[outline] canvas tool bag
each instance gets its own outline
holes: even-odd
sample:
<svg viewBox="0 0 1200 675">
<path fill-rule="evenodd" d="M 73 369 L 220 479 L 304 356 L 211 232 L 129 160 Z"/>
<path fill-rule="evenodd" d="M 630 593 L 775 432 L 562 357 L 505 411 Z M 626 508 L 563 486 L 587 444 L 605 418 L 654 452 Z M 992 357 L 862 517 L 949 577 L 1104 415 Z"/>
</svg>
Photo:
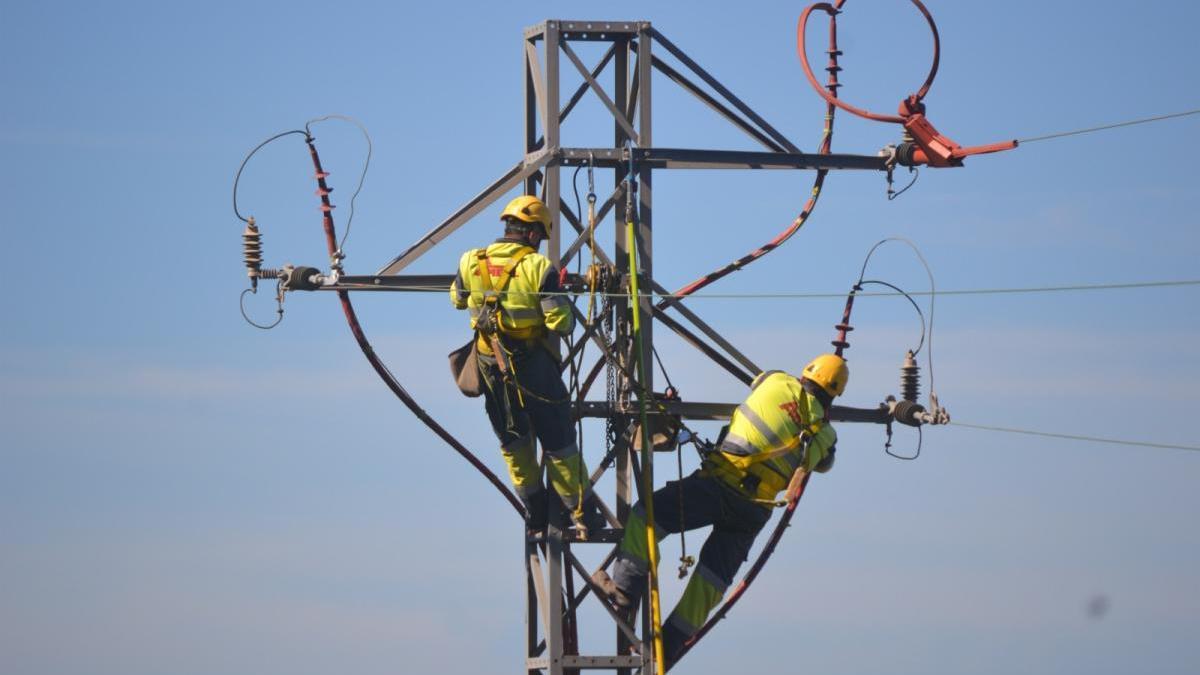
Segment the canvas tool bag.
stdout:
<svg viewBox="0 0 1200 675">
<path fill-rule="evenodd" d="M 481 396 L 483 385 L 478 366 L 478 356 L 475 336 L 468 343 L 451 352 L 448 356 L 451 373 L 459 389 L 465 396 L 473 398 Z"/>
</svg>

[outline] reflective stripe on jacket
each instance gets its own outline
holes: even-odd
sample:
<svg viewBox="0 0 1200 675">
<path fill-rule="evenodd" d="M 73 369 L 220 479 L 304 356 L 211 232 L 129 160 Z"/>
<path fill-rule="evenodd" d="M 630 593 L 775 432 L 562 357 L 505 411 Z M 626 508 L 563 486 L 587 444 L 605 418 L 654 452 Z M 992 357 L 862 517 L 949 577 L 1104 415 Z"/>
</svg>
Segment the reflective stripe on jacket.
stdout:
<svg viewBox="0 0 1200 675">
<path fill-rule="evenodd" d="M 574 320 L 569 302 L 560 292 L 558 272 L 547 258 L 535 252 L 529 252 L 516 266 L 505 289 L 498 289 L 501 309 L 501 332 L 512 337 L 527 339 L 537 337 L 546 329 L 562 334 L 569 334 L 573 328 Z M 471 328 L 475 329 L 477 316 L 484 304 L 484 286 L 479 275 L 478 248 L 464 253 L 460 260 L 456 276 L 450 287 L 451 302 L 458 309 L 469 309 L 471 316 Z M 523 243 L 502 239 L 486 247 L 487 266 L 493 284 L 498 280 L 510 259 L 520 251 L 529 247 Z"/>
<path fill-rule="evenodd" d="M 771 501 L 786 487 L 793 472 L 800 467 L 811 472 L 832 452 L 836 442 L 836 432 L 826 421 L 824 407 L 814 396 L 804 390 L 799 379 L 780 371 L 768 371 L 759 375 L 752 384 L 752 392 L 734 413 L 718 452 L 710 456 L 710 472 L 750 498 Z"/>
</svg>

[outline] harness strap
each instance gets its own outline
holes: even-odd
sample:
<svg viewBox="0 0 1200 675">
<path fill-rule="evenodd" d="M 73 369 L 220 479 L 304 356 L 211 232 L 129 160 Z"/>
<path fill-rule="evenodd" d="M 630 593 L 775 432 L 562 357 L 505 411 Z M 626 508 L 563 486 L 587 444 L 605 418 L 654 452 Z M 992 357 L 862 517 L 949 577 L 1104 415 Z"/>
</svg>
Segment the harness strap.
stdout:
<svg viewBox="0 0 1200 675">
<path fill-rule="evenodd" d="M 486 253 L 486 249 L 478 249 L 476 253 L 477 261 L 477 268 L 484 291 L 484 303 L 499 303 L 499 293 L 503 292 L 511 279 L 511 277 L 517 266 L 525 256 L 533 252 L 531 247 L 523 247 L 513 255 L 503 269 L 494 286 L 491 278 L 489 260 Z"/>
<path fill-rule="evenodd" d="M 755 377 L 750 386 L 751 390 L 752 391 L 756 390 L 766 379 L 775 374 L 782 373 L 786 371 L 778 370 L 768 370 L 761 373 Z"/>
<path fill-rule="evenodd" d="M 501 294 L 507 286 L 515 270 L 524 257 L 535 251 L 532 247 L 522 247 L 511 257 L 494 284 L 492 282 L 486 249 L 476 249 L 477 269 L 484 292 L 484 305 L 493 305 L 500 314 L 510 313 L 501 302 Z M 520 405 L 524 407 L 524 393 L 544 403 L 559 404 L 569 400 L 569 396 L 562 400 L 550 399 L 528 389 L 517 380 L 515 369 L 505 355 L 505 349 L 496 332 L 483 332 L 477 322 L 476 327 L 480 337 L 489 348 L 506 383 L 512 384 L 515 388 Z M 498 318 L 497 327 L 500 332 L 504 331 L 503 321 Z"/>
<path fill-rule="evenodd" d="M 506 288 L 517 266 L 533 249 L 529 247 L 521 247 L 508 261 L 494 285 L 492 281 L 486 248 L 476 249 L 476 270 L 483 288 L 483 305 L 495 308 L 501 315 L 506 312 L 499 296 Z M 498 338 L 490 326 L 482 325 L 477 320 L 476 329 L 488 348 L 497 359 L 501 372 L 507 375 L 509 369 L 500 347 Z M 497 316 L 496 329 L 504 331 L 502 316 Z"/>
</svg>

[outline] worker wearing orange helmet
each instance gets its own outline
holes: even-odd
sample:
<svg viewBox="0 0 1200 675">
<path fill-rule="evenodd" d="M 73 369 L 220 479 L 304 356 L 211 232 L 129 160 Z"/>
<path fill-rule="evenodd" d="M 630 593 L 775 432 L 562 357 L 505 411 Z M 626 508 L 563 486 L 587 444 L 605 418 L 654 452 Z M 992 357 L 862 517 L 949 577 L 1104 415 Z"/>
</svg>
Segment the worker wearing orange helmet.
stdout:
<svg viewBox="0 0 1200 675">
<path fill-rule="evenodd" d="M 827 417 L 833 399 L 844 392 L 850 375 L 844 359 L 834 354 L 822 354 L 807 365 L 798 378 L 781 371 L 767 371 L 754 378 L 748 398 L 736 410 L 712 452 L 708 453 L 699 470 L 678 482 L 670 482 L 653 494 L 657 537 L 712 525 L 712 531 L 701 548 L 698 564 L 680 600 L 663 625 L 663 658 L 668 665 L 676 661 L 687 639 L 696 633 L 721 599 L 750 550 L 756 536 L 769 519 L 778 495 L 799 472 L 828 472 L 834 464 L 836 434 Z M 611 577 L 602 570 L 593 577 L 614 605 L 632 615 L 646 588 L 649 560 L 644 507 L 639 501 L 628 518 Z"/>
<path fill-rule="evenodd" d="M 537 250 L 553 229 L 553 217 L 544 203 L 535 196 L 523 195 L 510 201 L 500 216 L 505 225 L 504 235 L 483 249 L 473 249 L 463 253 L 449 293 L 454 308 L 471 312 L 471 326 L 477 333 L 478 366 L 487 415 L 499 440 L 514 488 L 528 511 L 530 530 L 544 530 L 548 517 L 547 496 L 535 447 L 539 441 L 545 454 L 549 481 L 570 515 L 573 525 L 586 536 L 586 530 L 604 528 L 605 521 L 592 490 L 586 467 L 577 444 L 568 395 L 561 378 L 557 356 L 548 349 L 547 339 L 570 334 L 575 324 L 571 305 L 561 292 L 558 269 Z"/>
</svg>

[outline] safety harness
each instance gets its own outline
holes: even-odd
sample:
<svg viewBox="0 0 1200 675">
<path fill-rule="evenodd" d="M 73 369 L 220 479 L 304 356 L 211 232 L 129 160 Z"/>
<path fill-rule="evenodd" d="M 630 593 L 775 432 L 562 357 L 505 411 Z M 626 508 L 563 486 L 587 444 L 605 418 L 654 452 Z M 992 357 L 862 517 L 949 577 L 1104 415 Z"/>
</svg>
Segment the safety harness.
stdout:
<svg viewBox="0 0 1200 675">
<path fill-rule="evenodd" d="M 501 372 L 506 374 L 509 370 L 500 341 L 501 333 L 520 339 L 530 339 L 536 337 L 531 330 L 506 328 L 503 321 L 504 309 L 501 299 L 518 265 L 533 249 L 529 247 L 523 247 L 515 252 L 503 268 L 495 284 L 492 283 L 490 271 L 491 267 L 486 249 L 477 249 L 475 253 L 476 259 L 476 268 L 483 290 L 482 304 L 474 326 L 479 337 L 478 347 L 482 353 L 495 356 Z"/>
<path fill-rule="evenodd" d="M 478 352 L 494 357 L 504 382 L 513 386 L 516 390 L 518 401 L 523 408 L 526 395 L 544 403 L 557 404 L 567 402 L 570 398 L 556 399 L 548 398 L 522 385 L 517 378 L 515 364 L 507 357 L 512 354 L 506 349 L 502 337 L 519 340 L 530 346 L 536 345 L 545 334 L 545 328 L 541 326 L 518 328 L 504 325 L 505 310 L 501 299 L 519 263 L 529 254 L 535 251 L 530 247 L 523 247 L 515 252 L 504 267 L 493 285 L 490 271 L 491 266 L 485 249 L 476 249 L 476 270 L 483 288 L 483 298 L 475 323 Z"/>
<path fill-rule="evenodd" d="M 729 424 L 723 427 L 717 441 L 703 457 L 702 469 L 747 499 L 769 506 L 786 506 L 786 502 L 775 500 L 773 496 L 788 486 L 797 469 L 802 468 L 806 460 L 808 445 L 821 429 L 823 423 L 813 423 L 800 430 L 800 434 L 783 445 L 763 451 L 751 448 L 750 452 L 740 443 L 731 442 L 729 435 Z M 775 435 L 773 430 L 767 429 L 751 408 L 744 404 L 739 407 L 739 412 L 758 428 L 768 438 Z M 725 457 L 725 452 L 743 456 L 752 454 L 754 461 L 744 468 L 737 466 Z M 771 370 L 760 374 L 751 385 L 751 392 L 755 390 L 772 375 L 784 372 L 777 370 Z M 786 473 L 771 464 L 770 460 L 784 456 L 793 471 Z M 799 447 L 799 457 L 793 461 L 788 455 L 795 452 Z"/>
</svg>

